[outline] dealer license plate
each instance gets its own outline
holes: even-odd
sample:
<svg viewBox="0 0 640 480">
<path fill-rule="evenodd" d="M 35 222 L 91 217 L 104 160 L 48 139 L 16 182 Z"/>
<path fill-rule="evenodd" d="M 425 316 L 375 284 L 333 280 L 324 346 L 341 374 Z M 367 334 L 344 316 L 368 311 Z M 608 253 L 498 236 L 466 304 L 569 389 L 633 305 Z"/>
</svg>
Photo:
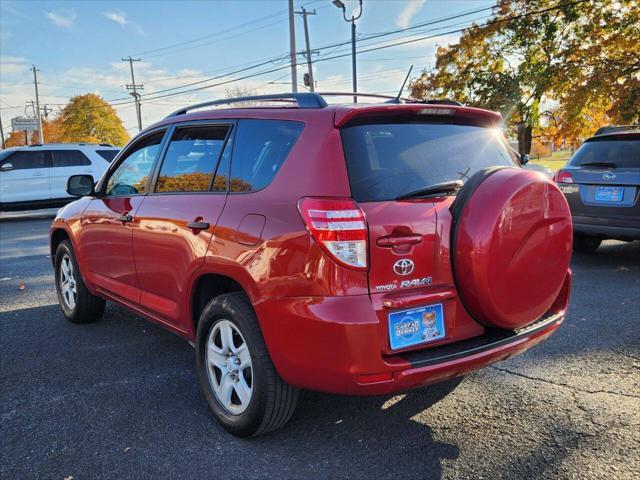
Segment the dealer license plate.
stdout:
<svg viewBox="0 0 640 480">
<path fill-rule="evenodd" d="M 402 311 L 391 312 L 388 317 L 390 344 L 392 350 L 395 350 L 421 344 L 432 342 L 441 339 L 445 337 L 445 328 L 443 308 L 443 304 L 436 304 L 434 305 L 424 306 Z"/>
</svg>

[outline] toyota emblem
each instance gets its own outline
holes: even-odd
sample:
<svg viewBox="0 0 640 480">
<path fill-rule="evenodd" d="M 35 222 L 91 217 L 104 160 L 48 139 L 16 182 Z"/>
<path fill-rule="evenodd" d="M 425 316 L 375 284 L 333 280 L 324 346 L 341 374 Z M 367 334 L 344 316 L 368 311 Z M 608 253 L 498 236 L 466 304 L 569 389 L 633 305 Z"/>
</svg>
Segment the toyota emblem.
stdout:
<svg viewBox="0 0 640 480">
<path fill-rule="evenodd" d="M 393 266 L 393 270 L 397 275 L 404 276 L 411 274 L 413 271 L 415 266 L 413 261 L 409 259 L 402 259 L 395 262 Z"/>
<path fill-rule="evenodd" d="M 602 175 L 602 178 L 606 180 L 611 180 L 615 179 L 616 175 L 613 173 L 606 173 Z"/>
</svg>

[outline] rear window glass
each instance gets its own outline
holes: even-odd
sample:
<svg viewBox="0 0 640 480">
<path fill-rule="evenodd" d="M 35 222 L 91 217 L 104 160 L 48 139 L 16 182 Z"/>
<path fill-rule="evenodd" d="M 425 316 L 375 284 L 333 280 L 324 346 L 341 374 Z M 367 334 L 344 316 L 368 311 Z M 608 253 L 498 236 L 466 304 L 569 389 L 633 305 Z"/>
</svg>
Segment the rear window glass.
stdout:
<svg viewBox="0 0 640 480">
<path fill-rule="evenodd" d="M 204 192 L 210 189 L 215 169 L 225 141 L 229 127 L 220 125 L 218 126 L 203 126 L 179 128 L 174 133 L 166 153 L 156 184 L 156 192 Z"/>
<path fill-rule="evenodd" d="M 270 120 L 239 120 L 235 139 L 231 167 L 231 182 L 230 191 L 235 192 L 246 192 L 259 190 L 267 186 L 273 179 L 303 129 L 303 123 L 290 121 Z"/>
<path fill-rule="evenodd" d="M 500 132 L 496 129 L 474 126 L 419 123 L 401 123 L 397 124 L 377 124 L 348 127 L 341 130 L 352 194 L 356 201 L 375 201 L 392 200 L 401 195 L 439 183 L 456 180 L 465 182 L 479 170 L 493 166 L 513 166 L 517 165 Z"/>
<path fill-rule="evenodd" d="M 96 150 L 96 153 L 109 163 L 112 162 L 115 157 L 119 151 L 120 150 Z"/>
<path fill-rule="evenodd" d="M 90 161 L 81 151 L 75 150 L 51 150 L 52 167 L 62 167 L 85 166 L 91 165 Z"/>
<path fill-rule="evenodd" d="M 575 166 L 579 166 L 590 163 L 603 163 L 605 167 L 610 163 L 615 168 L 640 168 L 640 138 L 637 137 L 629 140 L 619 139 L 609 139 L 593 140 L 586 142 L 579 148 L 571 159 L 568 165 Z"/>
</svg>

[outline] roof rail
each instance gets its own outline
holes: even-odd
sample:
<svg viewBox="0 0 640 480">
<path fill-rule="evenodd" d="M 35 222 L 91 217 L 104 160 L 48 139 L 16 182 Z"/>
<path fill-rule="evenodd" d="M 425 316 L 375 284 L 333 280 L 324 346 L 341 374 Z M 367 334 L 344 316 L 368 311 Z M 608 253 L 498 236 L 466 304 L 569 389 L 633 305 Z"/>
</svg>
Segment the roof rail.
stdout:
<svg viewBox="0 0 640 480">
<path fill-rule="evenodd" d="M 29 147 L 40 147 L 44 145 L 41 143 L 34 143 L 36 144 L 31 144 L 27 146 Z"/>
<path fill-rule="evenodd" d="M 190 111 L 206 107 L 222 105 L 228 105 L 246 102 L 296 102 L 298 108 L 307 109 L 321 109 L 328 105 L 323 97 L 328 96 L 368 97 L 373 98 L 386 99 L 388 103 L 417 103 L 432 104 L 455 105 L 461 106 L 461 103 L 451 100 L 424 100 L 405 98 L 399 98 L 395 96 L 371 93 L 349 92 L 303 92 L 299 93 L 284 93 L 237 97 L 215 100 L 196 104 L 181 108 L 168 115 L 164 118 L 169 118 L 185 114 Z"/>
<path fill-rule="evenodd" d="M 326 107 L 327 103 L 319 94 L 307 92 L 301 93 L 293 93 L 273 94 L 236 97 L 205 102 L 188 106 L 178 110 L 172 113 L 165 118 L 186 114 L 188 111 L 210 106 L 222 105 L 246 102 L 276 101 L 291 102 L 296 101 L 299 108 L 317 109 Z"/>
</svg>

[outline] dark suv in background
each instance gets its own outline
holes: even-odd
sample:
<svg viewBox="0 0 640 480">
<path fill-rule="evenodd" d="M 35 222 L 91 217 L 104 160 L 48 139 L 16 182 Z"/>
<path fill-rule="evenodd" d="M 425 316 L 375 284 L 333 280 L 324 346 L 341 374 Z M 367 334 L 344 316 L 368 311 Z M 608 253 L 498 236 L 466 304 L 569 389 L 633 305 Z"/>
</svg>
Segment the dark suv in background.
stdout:
<svg viewBox="0 0 640 480">
<path fill-rule="evenodd" d="M 628 241 L 640 239 L 640 131 L 634 130 L 599 134 L 585 141 L 564 168 L 557 172 L 555 179 L 566 196 L 572 213 L 574 230 L 574 250 L 582 252 L 591 252 L 596 250 L 604 239 L 615 239 Z"/>
</svg>

